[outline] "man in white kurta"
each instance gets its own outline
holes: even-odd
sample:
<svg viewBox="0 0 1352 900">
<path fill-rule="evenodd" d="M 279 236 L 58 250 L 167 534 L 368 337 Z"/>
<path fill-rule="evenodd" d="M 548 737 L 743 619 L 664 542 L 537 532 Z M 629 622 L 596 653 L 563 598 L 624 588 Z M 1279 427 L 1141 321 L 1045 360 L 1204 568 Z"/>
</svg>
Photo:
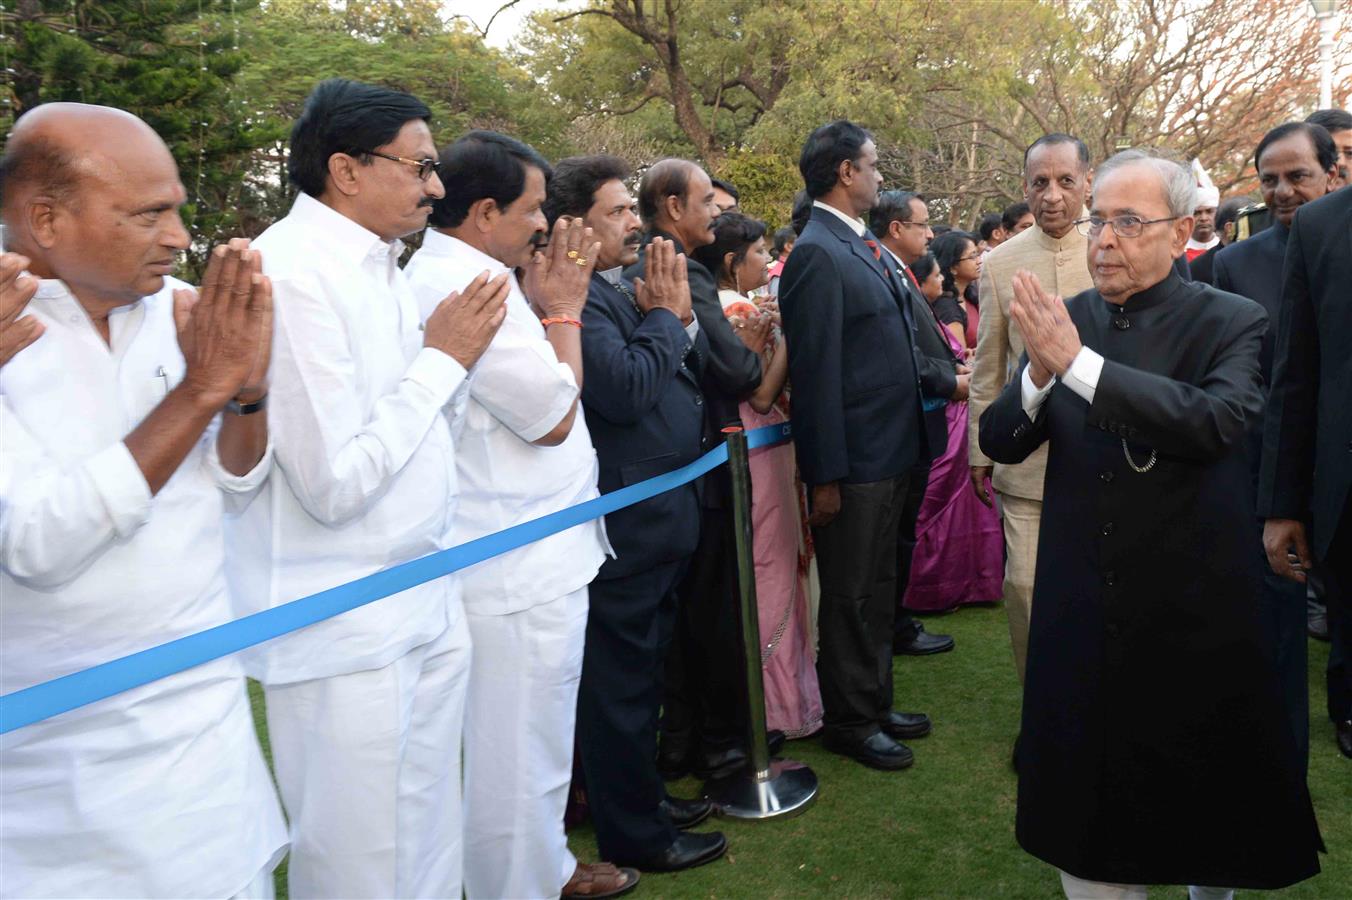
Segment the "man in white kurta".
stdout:
<svg viewBox="0 0 1352 900">
<path fill-rule="evenodd" d="M 238 593 L 266 605 L 278 605 L 450 547 L 457 492 L 451 427 L 443 411 L 494 329 L 467 343 L 456 338 L 483 325 L 454 311 L 421 329 L 416 303 L 397 264 L 403 246 L 398 237 L 421 228 L 441 182 L 420 160 L 436 158 L 424 105 L 406 94 L 336 79 L 317 86 L 292 134 L 291 177 L 302 190 L 290 213 L 256 239 L 274 288 L 277 312 L 271 417 L 278 475 L 246 513 L 237 534 L 256 543 L 239 548 L 256 580 Z M 461 890 L 460 737 L 471 648 L 455 577 L 440 577 L 264 645 L 251 664 L 264 685 L 277 781 L 291 825 L 290 895 L 294 897 L 459 897 Z"/>
<path fill-rule="evenodd" d="M 272 468 L 264 417 L 239 408 L 220 412 L 250 368 L 230 378 L 203 377 L 202 357 L 182 351 L 175 323 L 175 283 L 162 273 L 189 241 L 176 211 L 184 196 L 169 152 L 145 124 L 120 110 L 53 103 L 28 114 L 11 135 L 4 165 L 6 239 L 40 281 L 26 313 L 43 327 L 39 338 L 0 369 L 0 693 L 16 691 L 224 623 L 232 617 L 223 570 L 225 508 L 245 502 Z M 271 897 L 272 869 L 287 848 L 284 823 L 254 731 L 241 664 L 229 656 L 12 731 L 0 737 L 0 897 Z M 29 175 L 63 156 L 80 161 L 55 198 L 47 185 Z M 242 461 L 228 447 L 244 429 L 256 439 Z M 18 280 L 6 280 L 0 292 L 21 290 Z M 58 231 L 49 225 L 73 212 Z"/>
<path fill-rule="evenodd" d="M 448 194 L 434 206 L 432 222 L 455 226 L 428 229 L 406 270 L 425 317 L 448 291 L 461 289 L 482 272 L 509 277 L 506 321 L 468 379 L 468 403 L 457 437 L 456 462 L 461 492 L 452 541 L 461 543 L 597 497 L 597 462 L 584 419 L 579 413 L 580 325 L 559 319 L 579 320 L 592 265 L 576 265 L 585 248 L 564 259 L 554 277 L 569 276 L 576 283 L 569 307 L 546 310 L 544 326 L 509 268 L 531 261 L 531 237 L 543 227 L 544 161 L 523 145 L 501 135 L 470 135 L 443 151 L 441 161 Z M 571 777 L 575 715 L 588 607 L 588 590 L 608 547 L 600 518 L 476 565 L 463 573 L 464 602 L 474 647 L 465 724 L 465 887 L 468 898 L 555 898 L 579 869 L 564 836 L 563 819 Z M 465 171 L 472 166 L 480 171 L 476 181 Z M 559 358 L 571 356 L 577 371 Z M 497 212 L 484 217 L 485 204 Z"/>
</svg>

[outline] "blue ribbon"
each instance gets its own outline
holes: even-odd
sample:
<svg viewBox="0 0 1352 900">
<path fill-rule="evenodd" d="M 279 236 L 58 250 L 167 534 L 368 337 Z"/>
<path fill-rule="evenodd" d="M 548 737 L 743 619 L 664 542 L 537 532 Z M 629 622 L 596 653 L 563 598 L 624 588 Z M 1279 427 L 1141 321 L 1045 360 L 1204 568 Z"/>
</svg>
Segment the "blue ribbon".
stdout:
<svg viewBox="0 0 1352 900">
<path fill-rule="evenodd" d="M 381 571 L 363 578 L 102 664 L 0 696 L 0 735 L 248 648 L 502 554 L 691 482 L 727 461 L 727 445 L 721 445 L 686 466 L 577 505 Z M 791 426 L 787 423 L 758 428 L 747 434 L 749 449 L 783 443 L 791 437 Z"/>
</svg>

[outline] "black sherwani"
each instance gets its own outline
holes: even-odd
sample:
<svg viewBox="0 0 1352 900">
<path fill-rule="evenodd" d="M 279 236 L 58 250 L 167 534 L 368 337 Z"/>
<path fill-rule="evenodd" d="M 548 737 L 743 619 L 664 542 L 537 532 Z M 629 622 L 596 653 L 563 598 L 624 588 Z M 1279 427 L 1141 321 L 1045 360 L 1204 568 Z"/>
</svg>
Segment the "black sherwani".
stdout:
<svg viewBox="0 0 1352 900">
<path fill-rule="evenodd" d="M 1315 875 L 1320 839 L 1289 731 L 1284 725 L 1274 671 L 1264 648 L 1257 612 L 1262 583 L 1244 435 L 1262 402 L 1257 359 L 1267 317 L 1254 302 L 1173 275 L 1115 308 L 1092 289 L 1069 300 L 1068 309 L 1084 345 L 1106 357 L 1091 406 L 1062 382 L 1056 384 L 1033 422 L 1024 414 L 1017 377 L 980 419 L 981 450 L 999 463 L 1019 463 L 1044 441 L 1050 441 L 1023 712 L 1016 837 L 1028 852 L 1079 878 L 1118 883 L 1277 888 Z M 1137 473 L 1128 463 L 1123 441 L 1139 468 L 1159 454 L 1151 470 Z"/>
</svg>

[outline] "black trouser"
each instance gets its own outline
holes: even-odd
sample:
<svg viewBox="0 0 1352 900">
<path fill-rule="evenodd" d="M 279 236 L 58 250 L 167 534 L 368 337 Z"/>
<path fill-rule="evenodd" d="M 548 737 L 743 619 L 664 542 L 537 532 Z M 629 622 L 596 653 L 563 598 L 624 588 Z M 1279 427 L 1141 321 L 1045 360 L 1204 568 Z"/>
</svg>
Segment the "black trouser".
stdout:
<svg viewBox="0 0 1352 900">
<path fill-rule="evenodd" d="M 747 718 L 743 659 L 737 603 L 737 572 L 731 508 L 705 508 L 702 513 L 700 541 L 678 590 L 679 602 L 673 639 L 668 654 L 664 679 L 662 733 L 664 743 L 669 741 L 707 753 L 715 753 L 745 742 Z"/>
<path fill-rule="evenodd" d="M 1277 575 L 1271 571 L 1264 556 L 1262 563 L 1264 572 L 1263 587 L 1259 607 L 1259 618 L 1275 663 L 1280 695 L 1294 735 L 1302 772 L 1307 771 L 1309 754 L 1309 708 L 1307 626 L 1305 586 Z"/>
<path fill-rule="evenodd" d="M 1327 708 L 1330 719 L 1336 722 L 1352 720 L 1352 496 L 1348 496 L 1339 527 L 1322 563 L 1331 647 L 1327 671 Z"/>
<path fill-rule="evenodd" d="M 677 837 L 676 829 L 660 807 L 666 788 L 656 769 L 655 757 L 663 662 L 670 641 L 677 603 L 676 588 L 688 562 L 662 563 L 630 576 L 594 581 L 589 588 L 589 614 L 578 701 L 577 736 L 600 857 L 605 860 L 632 861 L 647 859 L 665 850 Z"/>
<path fill-rule="evenodd" d="M 824 709 L 824 730 L 829 734 L 851 740 L 862 740 L 879 730 L 879 720 L 890 711 L 892 702 L 892 645 L 897 593 L 897 541 L 899 525 L 910 479 L 908 474 L 882 481 L 858 484 L 840 483 L 841 510 L 828 525 L 812 529 L 820 577 L 819 644 L 817 667 Z"/>
<path fill-rule="evenodd" d="M 894 630 L 897 639 L 904 642 L 912 641 L 918 632 L 918 624 L 909 611 L 904 608 L 905 593 L 908 585 L 913 556 L 917 541 L 916 528 L 920 511 L 926 493 L 931 464 L 928 460 L 914 466 L 910 473 L 901 518 L 898 529 L 897 556 L 896 620 Z"/>
</svg>

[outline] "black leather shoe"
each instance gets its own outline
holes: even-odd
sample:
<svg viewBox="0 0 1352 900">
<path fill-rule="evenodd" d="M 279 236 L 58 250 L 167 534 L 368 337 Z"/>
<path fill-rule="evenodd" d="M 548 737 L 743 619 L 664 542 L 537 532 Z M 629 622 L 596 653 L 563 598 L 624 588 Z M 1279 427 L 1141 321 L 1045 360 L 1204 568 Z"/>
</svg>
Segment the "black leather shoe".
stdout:
<svg viewBox="0 0 1352 900">
<path fill-rule="evenodd" d="M 929 717 L 922 713 L 906 713 L 890 711 L 887 715 L 879 724 L 882 731 L 895 740 L 912 739 L 922 737 L 930 733 L 932 729 L 932 723 Z"/>
<path fill-rule="evenodd" d="M 624 860 L 623 864 L 648 872 L 671 872 L 692 868 L 716 860 L 727 851 L 727 840 L 721 832 L 699 833 L 682 832 L 670 846 L 656 856 L 646 859 Z"/>
<path fill-rule="evenodd" d="M 662 810 L 669 816 L 674 826 L 679 830 L 683 830 L 693 827 L 708 818 L 713 811 L 713 805 L 706 799 L 686 799 L 678 798 L 667 795 L 661 803 Z"/>
<path fill-rule="evenodd" d="M 914 633 L 909 640 L 894 639 L 893 646 L 893 655 L 923 656 L 952 651 L 956 645 L 952 636 L 926 633 L 923 625 L 917 622 Z"/>
<path fill-rule="evenodd" d="M 748 755 L 744 747 L 739 744 L 722 750 L 702 752 L 691 768 L 694 774 L 702 780 L 730 777 L 749 765 Z M 774 757 L 782 750 L 786 739 L 785 733 L 781 730 L 769 730 L 767 734 L 767 748 L 769 756 Z"/>
<path fill-rule="evenodd" d="M 1335 732 L 1336 740 L 1339 750 L 1345 757 L 1352 758 L 1352 720 L 1347 720 L 1335 723 Z"/>
<path fill-rule="evenodd" d="M 853 759 L 869 767 L 884 770 L 896 770 L 909 767 L 913 762 L 913 754 L 911 750 L 880 731 L 864 739 L 851 739 L 828 734 L 823 737 L 823 747 L 830 751 Z"/>
</svg>

